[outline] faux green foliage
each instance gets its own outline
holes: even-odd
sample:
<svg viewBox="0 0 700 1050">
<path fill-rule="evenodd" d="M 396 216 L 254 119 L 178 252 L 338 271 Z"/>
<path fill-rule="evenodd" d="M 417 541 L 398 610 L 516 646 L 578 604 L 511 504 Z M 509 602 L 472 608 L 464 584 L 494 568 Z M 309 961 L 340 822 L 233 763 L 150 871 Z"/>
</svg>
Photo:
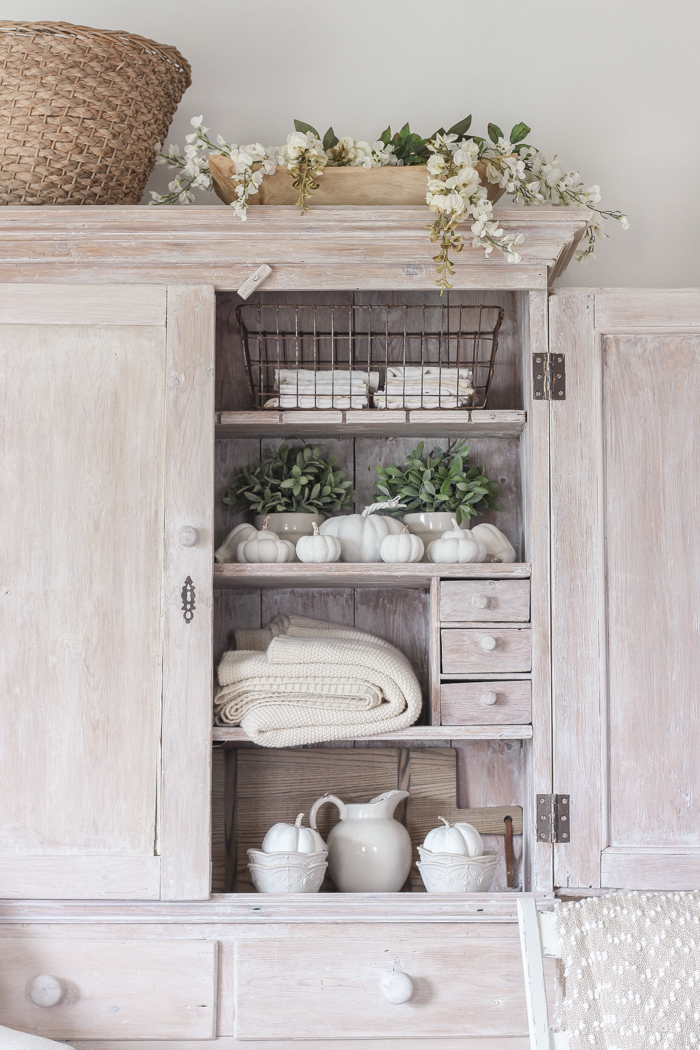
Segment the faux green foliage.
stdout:
<svg viewBox="0 0 700 1050">
<path fill-rule="evenodd" d="M 373 500 L 399 499 L 406 509 L 396 513 L 451 511 L 459 524 L 496 506 L 499 484 L 488 479 L 482 467 L 468 466 L 469 445 L 452 441 L 445 450 L 437 446 L 425 455 L 423 441 L 408 455 L 402 466 L 375 467 L 379 479 Z"/>
<path fill-rule="evenodd" d="M 356 498 L 351 481 L 347 480 L 345 472 L 336 467 L 337 456 L 331 455 L 327 460 L 322 457 L 322 446 L 304 444 L 292 446 L 285 440 L 276 451 L 269 447 L 265 457 L 258 465 L 246 467 L 238 473 L 223 499 L 225 504 L 262 515 L 279 512 L 306 512 L 326 515 L 339 512 Z"/>
<path fill-rule="evenodd" d="M 486 139 L 468 134 L 472 119 L 471 114 L 446 130 L 442 126 L 426 139 L 411 130 L 408 122 L 399 131 L 392 134 L 391 127 L 387 127 L 378 139 L 386 146 L 390 144 L 394 147 L 394 156 L 405 165 L 425 165 L 430 155 L 427 142 L 433 141 L 438 134 L 456 135 L 458 140 L 473 139 L 482 147 Z M 531 129 L 522 122 L 518 122 L 510 132 L 509 140 L 515 148 L 514 152 L 518 152 Z M 339 141 L 332 127 L 324 134 L 322 142 L 325 150 L 332 149 Z M 488 136 L 492 143 L 497 144 L 500 138 L 505 138 L 503 131 L 496 124 L 488 123 Z M 294 124 L 297 131 L 306 133 L 310 132 L 320 139 L 320 133 L 311 124 L 295 119 Z"/>
</svg>

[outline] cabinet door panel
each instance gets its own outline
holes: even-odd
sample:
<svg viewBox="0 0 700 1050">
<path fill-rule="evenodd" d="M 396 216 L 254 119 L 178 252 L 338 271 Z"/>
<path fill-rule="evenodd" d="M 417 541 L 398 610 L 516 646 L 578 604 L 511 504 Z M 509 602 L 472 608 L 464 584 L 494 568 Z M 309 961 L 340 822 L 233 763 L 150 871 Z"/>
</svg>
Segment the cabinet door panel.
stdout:
<svg viewBox="0 0 700 1050">
<path fill-rule="evenodd" d="M 1 326 L 4 412 L 2 449 L 6 483 L 2 514 L 6 591 L 2 602 L 3 636 L 14 640 L 6 650 L 1 764 L 6 789 L 2 793 L 2 849 L 5 854 L 153 855 L 161 674 L 160 631 L 163 494 L 162 434 L 165 368 L 165 331 L 163 327 Z"/>
<path fill-rule="evenodd" d="M 688 294 L 671 292 L 630 293 L 636 319 L 633 330 L 624 292 L 555 295 L 552 305 L 552 347 L 567 354 L 567 402 L 552 404 L 553 672 L 555 739 L 555 791 L 571 795 L 572 844 L 555 847 L 555 883 L 567 886 L 615 886 L 645 889 L 680 888 L 698 888 L 700 835 L 700 773 L 696 759 L 700 740 L 700 723 L 695 696 L 700 653 L 700 534 L 696 526 L 700 505 L 700 412 L 700 299 L 689 316 Z"/>
</svg>

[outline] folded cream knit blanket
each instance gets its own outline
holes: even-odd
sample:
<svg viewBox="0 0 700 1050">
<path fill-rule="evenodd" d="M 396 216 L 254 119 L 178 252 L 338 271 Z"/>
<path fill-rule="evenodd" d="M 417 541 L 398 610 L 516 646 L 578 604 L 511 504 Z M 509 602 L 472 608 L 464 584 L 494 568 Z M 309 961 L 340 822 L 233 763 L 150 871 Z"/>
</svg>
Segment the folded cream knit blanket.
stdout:
<svg viewBox="0 0 700 1050">
<path fill-rule="evenodd" d="M 700 892 L 665 894 L 614 894 L 556 906 L 556 923 L 563 947 L 565 995 L 557 1020 L 571 1035 L 569 1050 L 642 1050 L 648 1046 L 658 1050 L 684 1050 L 700 1047 Z"/>
<path fill-rule="evenodd" d="M 235 632 L 237 650 L 225 652 L 218 669 L 219 688 L 214 699 L 216 724 L 241 725 L 252 740 L 264 746 L 283 747 L 375 734 L 408 727 L 415 722 L 421 711 L 421 689 L 409 662 L 401 652 L 387 642 L 365 632 L 337 624 L 294 616 L 280 616 L 262 630 Z"/>
</svg>

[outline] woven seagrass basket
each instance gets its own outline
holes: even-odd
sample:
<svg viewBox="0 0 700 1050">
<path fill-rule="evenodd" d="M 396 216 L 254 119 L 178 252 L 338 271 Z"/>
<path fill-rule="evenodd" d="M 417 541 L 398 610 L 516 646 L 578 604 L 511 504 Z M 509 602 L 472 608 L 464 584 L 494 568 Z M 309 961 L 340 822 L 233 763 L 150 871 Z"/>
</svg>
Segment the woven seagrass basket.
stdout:
<svg viewBox="0 0 700 1050">
<path fill-rule="evenodd" d="M 154 146 L 165 138 L 180 99 L 191 82 L 191 67 L 176 49 L 125 32 L 97 30 L 60 22 L 23 22 L 0 20 L 0 204 L 138 204 L 155 162 Z"/>
</svg>

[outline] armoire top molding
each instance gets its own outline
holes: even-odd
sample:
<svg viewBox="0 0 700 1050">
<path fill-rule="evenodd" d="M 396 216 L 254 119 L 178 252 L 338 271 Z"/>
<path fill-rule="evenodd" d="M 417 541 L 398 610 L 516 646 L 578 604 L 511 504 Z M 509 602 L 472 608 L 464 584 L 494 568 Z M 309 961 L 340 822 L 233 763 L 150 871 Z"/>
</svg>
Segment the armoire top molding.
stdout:
<svg viewBox="0 0 700 1050">
<path fill-rule="evenodd" d="M 435 289 L 434 255 L 437 249 L 429 240 L 427 228 L 429 213 L 425 207 L 316 207 L 303 217 L 295 207 L 251 207 L 247 221 L 242 223 L 231 211 L 217 207 L 72 206 L 56 207 L 13 206 L 0 208 L 0 282 L 57 283 L 147 283 L 212 284 L 219 290 L 236 290 L 262 262 L 273 267 L 264 289 L 372 290 Z M 588 211 L 563 207 L 496 208 L 496 217 L 507 233 L 524 233 L 520 263 L 514 264 L 496 249 L 488 259 L 481 248 L 472 248 L 466 223 L 464 251 L 455 258 L 454 289 L 545 290 L 568 264 L 585 229 Z"/>
</svg>

